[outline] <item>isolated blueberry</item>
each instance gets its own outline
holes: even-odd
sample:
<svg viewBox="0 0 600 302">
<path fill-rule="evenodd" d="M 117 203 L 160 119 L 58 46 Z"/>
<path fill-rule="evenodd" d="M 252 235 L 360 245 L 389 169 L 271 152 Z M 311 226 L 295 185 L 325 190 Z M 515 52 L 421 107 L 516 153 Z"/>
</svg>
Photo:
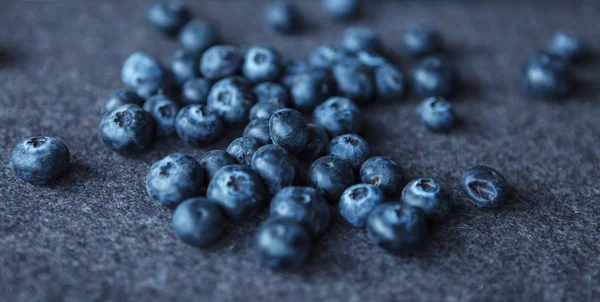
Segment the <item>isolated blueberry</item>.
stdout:
<svg viewBox="0 0 600 302">
<path fill-rule="evenodd" d="M 249 119 L 249 112 L 255 101 L 254 95 L 251 90 L 248 84 L 244 78 L 234 76 L 219 81 L 212 86 L 207 99 L 207 106 L 214 111 L 228 124 L 241 124 L 246 123 Z"/>
<path fill-rule="evenodd" d="M 32 137 L 19 142 L 13 149 L 10 154 L 9 164 L 18 178 L 36 185 L 43 185 L 60 176 L 68 170 L 70 163 L 70 153 L 66 145 L 57 138 L 43 136 L 41 137 Z"/>
<path fill-rule="evenodd" d="M 396 203 L 385 203 L 377 207 L 369 216 L 367 223 L 368 236 L 373 243 L 393 255 L 405 255 L 420 249 L 422 247 L 427 236 L 427 223 L 425 217 L 420 209 Z"/>
<path fill-rule="evenodd" d="M 233 75 L 238 72 L 242 64 L 243 59 L 238 48 L 230 45 L 215 45 L 206 50 L 203 54 L 200 61 L 200 70 L 203 76 L 210 80 L 218 80 Z"/>
<path fill-rule="evenodd" d="M 253 92 L 255 95 L 258 103 L 268 103 L 276 105 L 282 107 L 287 107 L 289 104 L 289 92 L 287 88 L 278 83 L 272 82 L 265 82 L 257 85 L 253 88 Z"/>
<path fill-rule="evenodd" d="M 405 89 L 404 84 L 404 78 L 402 74 L 396 67 L 392 65 L 387 64 L 379 67 L 375 68 L 374 73 L 375 90 L 378 97 L 384 99 L 395 99 L 401 97 L 404 93 Z"/>
<path fill-rule="evenodd" d="M 211 150 L 213 151 L 206 152 L 200 159 L 199 163 L 203 168 L 205 172 L 205 183 L 208 184 L 218 170 L 223 167 L 229 165 L 233 165 L 238 164 L 237 159 L 232 156 L 224 151 L 220 150 Z"/>
<path fill-rule="evenodd" d="M 360 0 L 323 0 L 322 2 L 323 8 L 326 13 L 332 17 L 336 19 L 345 20 L 349 19 L 357 15 L 360 7 Z"/>
<path fill-rule="evenodd" d="M 339 136 L 332 138 L 327 147 L 327 155 L 335 156 L 348 162 L 352 166 L 354 170 L 359 171 L 363 163 L 368 159 L 370 151 L 368 144 L 363 138 L 355 134 L 344 134 Z"/>
<path fill-rule="evenodd" d="M 327 146 L 329 142 L 329 138 L 327 132 L 321 127 L 317 125 L 313 124 L 308 124 L 308 140 L 304 149 L 298 155 L 299 158 L 306 160 L 312 161 L 322 156 L 326 151 Z"/>
<path fill-rule="evenodd" d="M 187 105 L 180 110 L 176 117 L 175 125 L 178 136 L 186 143 L 194 145 L 200 145 L 214 141 L 224 132 L 225 128 L 223 122 L 219 116 L 204 105 L 197 104 L 195 105 Z"/>
<path fill-rule="evenodd" d="M 421 124 L 432 131 L 437 132 L 446 132 L 452 127 L 456 119 L 451 103 L 442 97 L 430 97 L 426 99 L 418 106 L 416 111 Z"/>
<path fill-rule="evenodd" d="M 178 85 L 182 85 L 186 80 L 199 76 L 199 64 L 200 58 L 198 54 L 193 53 L 180 49 L 175 52 L 170 59 L 169 64 L 169 69 L 174 80 Z"/>
<path fill-rule="evenodd" d="M 353 100 L 355 102 L 360 105 L 365 105 L 371 103 L 375 94 L 375 87 L 371 73 L 368 67 L 354 61 L 356 59 L 344 59 L 339 62 L 333 67 L 332 72 L 338 88 L 338 90 L 341 95 Z"/>
<path fill-rule="evenodd" d="M 310 235 L 302 225 L 292 218 L 277 217 L 270 218 L 261 226 L 256 235 L 254 244 L 254 248 L 258 263 L 263 266 L 273 269 L 281 270 L 288 269 L 297 268 L 305 261 L 308 256 L 310 251 L 311 241 Z"/>
<path fill-rule="evenodd" d="M 323 45 L 316 48 L 311 51 L 308 56 L 308 64 L 316 68 L 330 68 L 343 56 L 336 50 L 330 46 Z"/>
<path fill-rule="evenodd" d="M 256 103 L 251 109 L 249 115 L 249 119 L 251 120 L 262 119 L 269 120 L 273 113 L 285 107 L 271 103 L 264 102 L 262 103 Z"/>
<path fill-rule="evenodd" d="M 141 87 L 152 87 L 159 86 L 162 81 L 163 83 L 165 76 L 165 71 L 158 60 L 147 54 L 142 52 L 135 52 L 128 57 L 123 64 L 121 72 L 121 80 L 126 87 L 136 90 Z"/>
<path fill-rule="evenodd" d="M 111 93 L 109 97 L 105 101 L 102 110 L 103 114 L 112 110 L 121 105 L 128 104 L 132 104 L 142 106 L 144 102 L 144 100 L 138 96 L 135 92 L 129 89 L 124 88 Z"/>
<path fill-rule="evenodd" d="M 348 27 L 342 34 L 338 43 L 340 49 L 352 53 L 357 53 L 361 51 L 378 51 L 381 45 L 379 38 L 376 33 L 372 30 L 366 27 Z"/>
<path fill-rule="evenodd" d="M 284 149 L 276 145 L 271 144 L 269 145 L 263 146 L 254 152 L 251 161 L 251 167 L 261 178 L 271 196 L 274 195 L 283 188 L 292 185 L 294 180 L 296 179 L 296 170 L 294 160 L 290 154 Z"/>
<path fill-rule="evenodd" d="M 328 71 L 319 72 L 315 70 L 310 70 L 295 75 L 290 86 L 290 94 L 292 99 L 293 107 L 302 113 L 309 114 L 321 103 L 335 92 L 335 82 Z"/>
<path fill-rule="evenodd" d="M 251 137 L 255 139 L 263 145 L 271 144 L 272 143 L 270 135 L 269 124 L 269 120 L 261 119 L 256 119 L 247 124 L 242 135 L 246 137 Z"/>
<path fill-rule="evenodd" d="M 309 71 L 311 68 L 306 62 L 299 60 L 286 60 L 283 64 L 283 72 L 280 78 L 280 83 L 284 85 L 289 88 L 291 87 L 294 80 L 297 75 L 301 73 Z"/>
<path fill-rule="evenodd" d="M 327 202 L 320 192 L 311 187 L 294 187 L 290 186 L 282 189 L 275 195 L 271 201 L 270 210 L 271 217 L 281 217 L 292 218 L 303 225 L 311 234 L 315 238 L 322 234 L 328 226 L 330 219 L 330 210 Z"/>
<path fill-rule="evenodd" d="M 232 156 L 237 159 L 240 164 L 251 165 L 252 161 L 252 157 L 255 152 L 261 147 L 261 143 L 257 140 L 251 137 L 239 137 L 232 141 L 228 147 L 226 152 Z"/>
<path fill-rule="evenodd" d="M 362 182 L 374 185 L 382 189 L 388 197 L 395 197 L 400 194 L 404 183 L 403 171 L 400 165 L 390 157 L 377 156 L 367 159 L 362 165 L 360 171 L 360 175 Z"/>
<path fill-rule="evenodd" d="M 417 208 L 421 209 L 426 217 L 434 221 L 439 221 L 449 214 L 451 207 L 451 200 L 447 194 L 436 181 L 430 178 L 421 178 L 413 180 L 406 185 L 402 192 L 402 201 L 404 205 L 408 205 Z"/>
<path fill-rule="evenodd" d="M 99 133 L 102 140 L 105 145 L 114 151 L 125 154 L 145 150 L 151 145 L 154 134 L 154 126 L 153 117 L 138 106 L 133 104 L 126 104 L 120 106 L 105 114 L 100 122 Z"/>
<path fill-rule="evenodd" d="M 190 14 L 186 7 L 184 7 L 179 1 L 159 1 L 150 7 L 147 14 L 147 17 L 151 24 L 161 31 L 169 35 L 175 35 L 179 30 L 190 18 Z"/>
<path fill-rule="evenodd" d="M 369 214 L 379 205 L 383 203 L 385 198 L 384 193 L 379 187 L 369 184 L 357 184 L 346 189 L 343 193 L 340 199 L 339 206 L 341 215 L 354 227 L 364 227 L 367 221 Z"/>
<path fill-rule="evenodd" d="M 204 181 L 204 173 L 203 169 L 197 161 L 190 156 L 179 153 L 173 153 L 153 164 L 148 172 L 146 180 L 146 189 L 149 196 L 158 204 L 167 207 L 175 206 L 184 200 L 201 194 Z"/>
<path fill-rule="evenodd" d="M 215 27 L 204 20 L 200 19 L 195 19 L 186 23 L 184 27 L 179 32 L 178 39 L 183 48 L 188 51 L 199 54 L 201 53 L 218 42 L 218 32 Z"/>
<path fill-rule="evenodd" d="M 280 33 L 285 34 L 291 33 L 295 31 L 299 26 L 299 21 L 300 21 L 298 12 L 294 6 L 290 4 L 283 1 L 273 1 L 266 7 L 265 12 L 265 24 L 270 28 Z"/>
<path fill-rule="evenodd" d="M 361 51 L 356 54 L 356 57 L 360 63 L 368 67 L 373 68 L 384 66 L 390 64 L 386 58 L 384 56 L 377 52 L 373 51 Z"/>
<path fill-rule="evenodd" d="M 211 82 L 205 78 L 195 77 L 191 77 L 185 81 L 182 87 L 181 94 L 181 101 L 186 104 L 206 104 L 208 95 L 211 87 Z"/>
<path fill-rule="evenodd" d="M 456 90 L 457 80 L 457 73 L 454 64 L 446 59 L 438 56 L 430 56 L 422 60 L 413 67 L 410 74 L 412 86 L 416 94 L 422 97 L 437 96 L 448 96 Z"/>
<path fill-rule="evenodd" d="M 302 151 L 308 140 L 308 126 L 301 113 L 292 109 L 287 108 L 279 110 L 272 115 L 269 121 L 269 125 L 270 135 L 273 143 L 282 147 L 291 153 L 296 154 Z"/>
<path fill-rule="evenodd" d="M 158 136 L 169 136 L 175 132 L 175 123 L 177 114 L 179 109 L 175 102 L 163 95 L 157 95 L 150 98 L 144 103 L 143 108 L 146 111 L 153 117 L 155 126 L 155 134 Z"/>
<path fill-rule="evenodd" d="M 354 173 L 350 164 L 346 161 L 333 156 L 324 156 L 314 161 L 309 168 L 307 175 L 307 184 L 321 191 L 330 202 L 338 202 L 345 189 L 353 185 L 355 180 Z"/>
<path fill-rule="evenodd" d="M 313 115 L 314 123 L 326 130 L 330 137 L 334 137 L 342 134 L 351 133 L 358 133 L 360 130 L 360 110 L 352 101 L 347 98 L 341 97 L 333 97 L 328 99 L 314 110 Z"/>
<path fill-rule="evenodd" d="M 252 83 L 260 83 L 268 81 L 273 81 L 279 78 L 282 69 L 281 54 L 274 48 L 266 46 L 255 45 L 248 48 L 244 56 L 244 60 L 242 70 L 243 75 Z"/>
<path fill-rule="evenodd" d="M 190 245 L 201 248 L 209 246 L 219 239 L 223 230 L 225 221 L 221 210 L 218 205 L 204 198 L 192 198 L 186 200 L 179 204 L 173 213 L 172 220 L 172 230 L 175 237 Z"/>
<path fill-rule="evenodd" d="M 479 207 L 496 207 L 507 201 L 508 197 L 508 185 L 503 175 L 491 167 L 485 166 L 475 166 L 465 171 L 461 179 L 461 187 L 467 196 Z"/>
<path fill-rule="evenodd" d="M 560 97 L 564 96 L 570 91 L 573 80 L 573 75 L 568 62 L 559 57 L 545 53 L 537 53 L 530 57 L 522 69 L 522 84 L 525 91 L 532 96 L 549 98 L 552 97 Z"/>
<path fill-rule="evenodd" d="M 401 40 L 401 45 L 404 53 L 409 56 L 414 57 L 421 57 L 431 55 L 437 53 L 441 47 L 441 40 L 439 32 L 434 28 L 419 24 L 411 24 L 403 32 Z"/>
<path fill-rule="evenodd" d="M 239 223 L 254 216 L 263 209 L 265 202 L 265 198 L 266 194 L 264 186 L 259 176 L 247 165 L 229 165 L 218 170 L 210 182 L 207 191 L 207 198 L 215 202 L 220 205 L 226 217 L 234 223 Z"/>
<path fill-rule="evenodd" d="M 546 49 L 549 53 L 562 58 L 571 62 L 576 61 L 581 58 L 585 51 L 583 43 L 570 33 L 563 31 L 559 31 L 552 36 L 549 40 L 546 45 Z"/>
</svg>

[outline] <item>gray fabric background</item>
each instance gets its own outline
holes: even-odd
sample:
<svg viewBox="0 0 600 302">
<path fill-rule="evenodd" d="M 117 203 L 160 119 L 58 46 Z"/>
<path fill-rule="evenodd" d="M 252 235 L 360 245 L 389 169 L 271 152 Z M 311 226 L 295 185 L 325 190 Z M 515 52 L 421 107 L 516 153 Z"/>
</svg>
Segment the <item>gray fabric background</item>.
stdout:
<svg viewBox="0 0 600 302">
<path fill-rule="evenodd" d="M 145 174 L 151 163 L 177 150 L 199 157 L 208 149 L 223 148 L 242 131 L 233 129 L 220 142 L 203 148 L 191 148 L 174 138 L 156 142 L 152 151 L 130 159 L 109 152 L 96 136 L 103 99 L 120 86 L 119 67 L 128 54 L 141 49 L 165 60 L 178 45 L 150 28 L 144 19 L 148 1 L 2 1 L 0 11 L 0 163 L 0 301 L 198 300 L 341 301 L 583 301 L 600 299 L 600 177 L 599 76 L 596 61 L 577 69 L 581 87 L 569 98 L 553 102 L 531 100 L 521 94 L 517 83 L 519 68 L 527 55 L 541 47 L 549 35 L 561 27 L 575 33 L 596 49 L 600 49 L 600 1 L 370 1 L 361 20 L 354 22 L 374 27 L 397 58 L 400 32 L 407 23 L 422 22 L 439 26 L 467 84 L 465 89 L 453 101 L 464 122 L 448 135 L 434 135 L 417 126 L 414 114 L 417 99 L 411 96 L 396 102 L 380 102 L 364 110 L 364 137 L 370 142 L 374 155 L 390 155 L 401 163 L 411 178 L 427 175 L 440 181 L 453 195 L 455 207 L 452 217 L 435 228 L 428 249 L 418 257 L 395 258 L 370 245 L 365 232 L 351 228 L 336 214 L 327 232 L 315 245 L 309 262 L 297 272 L 275 273 L 259 267 L 250 248 L 254 232 L 268 213 L 240 226 L 228 228 L 226 236 L 212 248 L 202 251 L 176 241 L 170 232 L 171 211 L 156 206 L 144 192 Z M 288 58 L 303 58 L 315 45 L 333 43 L 345 25 L 331 22 L 320 9 L 319 1 L 297 1 L 308 27 L 302 35 L 281 37 L 264 28 L 260 12 L 267 1 L 188 1 L 194 13 L 217 24 L 225 40 L 231 43 L 273 43 Z M 11 148 L 21 139 L 34 135 L 58 136 L 71 148 L 74 166 L 70 174 L 49 187 L 36 187 L 17 180 L 6 165 Z M 460 195 L 458 182 L 462 171 L 475 164 L 487 164 L 499 169 L 516 189 L 508 205 L 496 210 L 478 210 Z M 400 59 L 402 70 L 407 70 L 411 63 Z"/>
</svg>

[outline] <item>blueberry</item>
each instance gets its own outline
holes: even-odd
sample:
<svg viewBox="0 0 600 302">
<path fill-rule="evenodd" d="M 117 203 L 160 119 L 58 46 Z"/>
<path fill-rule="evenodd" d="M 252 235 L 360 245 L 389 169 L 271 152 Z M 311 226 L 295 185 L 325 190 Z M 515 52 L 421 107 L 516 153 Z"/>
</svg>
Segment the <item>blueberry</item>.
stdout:
<svg viewBox="0 0 600 302">
<path fill-rule="evenodd" d="M 270 213 L 271 217 L 280 217 L 291 218 L 302 224 L 311 234 L 315 238 L 319 236 L 324 232 L 328 225 L 330 220 L 330 210 L 326 200 L 317 190 L 311 187 L 290 187 L 282 188 L 273 198 L 270 207 Z"/>
<path fill-rule="evenodd" d="M 310 251 L 311 241 L 310 235 L 302 225 L 292 218 L 278 217 L 274 218 L 270 218 L 261 226 L 256 235 L 254 245 L 255 254 L 260 265 L 273 269 L 280 270 L 290 269 L 299 267 L 305 261 L 308 256 Z"/>
<path fill-rule="evenodd" d="M 576 61 L 581 58 L 584 53 L 584 47 L 583 43 L 570 33 L 562 31 L 559 31 L 552 36 L 546 45 L 546 49 L 549 53 L 562 58 L 566 60 L 571 62 Z"/>
<path fill-rule="evenodd" d="M 373 68 L 384 66 L 389 64 L 388 60 L 385 57 L 378 53 L 374 51 L 361 51 L 356 54 L 356 57 L 360 63 L 366 66 Z"/>
<path fill-rule="evenodd" d="M 286 150 L 276 145 L 271 144 L 261 147 L 253 153 L 251 161 L 251 167 L 261 178 L 271 196 L 274 195 L 283 188 L 292 185 L 296 177 L 296 171 L 293 158 L 291 156 Z"/>
<path fill-rule="evenodd" d="M 256 99 L 258 103 L 268 103 L 276 105 L 282 108 L 289 106 L 289 93 L 286 87 L 274 82 L 265 82 L 255 86 L 253 89 Z"/>
<path fill-rule="evenodd" d="M 496 207 L 507 201 L 508 197 L 508 185 L 503 175 L 494 169 L 487 166 L 475 166 L 465 171 L 461 179 L 461 186 L 466 195 L 479 207 Z"/>
<path fill-rule="evenodd" d="M 154 163 L 149 170 L 146 180 L 146 189 L 149 196 L 158 204 L 167 207 L 175 206 L 184 200 L 201 194 L 204 181 L 204 173 L 203 169 L 197 161 L 190 156 L 179 153 L 174 153 Z"/>
<path fill-rule="evenodd" d="M 147 17 L 151 24 L 161 31 L 169 35 L 175 35 L 179 30 L 190 18 L 190 13 L 180 2 L 174 1 L 159 1 L 150 7 L 147 14 Z"/>
<path fill-rule="evenodd" d="M 357 53 L 361 51 L 375 51 L 379 50 L 381 42 L 380 42 L 379 38 L 374 31 L 368 28 L 364 27 L 350 27 L 345 30 L 342 34 L 338 42 L 339 48 L 345 51 L 352 53 Z"/>
<path fill-rule="evenodd" d="M 162 66 L 156 59 L 145 53 L 141 52 L 135 52 L 128 57 L 123 64 L 121 72 L 121 80 L 126 87 L 136 90 L 141 87 L 155 87 L 160 85 L 160 83 L 164 81 L 165 76 L 165 72 Z"/>
<path fill-rule="evenodd" d="M 176 117 L 175 125 L 178 136 L 186 143 L 194 145 L 199 145 L 212 142 L 218 138 L 224 132 L 225 127 L 221 119 L 217 114 L 206 107 L 206 106 L 198 104 L 199 105 L 187 105 L 180 110 Z"/>
<path fill-rule="evenodd" d="M 244 56 L 244 62 L 242 68 L 243 75 L 252 83 L 260 83 L 268 81 L 273 81 L 279 78 L 279 76 L 282 70 L 281 55 L 276 49 L 266 46 L 255 45 L 248 48 Z"/>
<path fill-rule="evenodd" d="M 451 202 L 449 197 L 446 192 L 444 192 L 439 184 L 434 180 L 430 178 L 421 178 L 413 180 L 406 185 L 402 192 L 402 201 L 404 205 L 408 205 L 420 209 L 428 219 L 435 221 L 439 221 L 449 214 L 451 207 Z"/>
<path fill-rule="evenodd" d="M 359 171 L 361 166 L 368 158 L 370 152 L 368 144 L 363 138 L 355 134 L 345 134 L 332 138 L 327 147 L 327 154 L 345 160 L 352 166 L 354 170 Z"/>
<path fill-rule="evenodd" d="M 564 96 L 570 91 L 573 80 L 573 75 L 569 65 L 566 61 L 556 56 L 545 53 L 537 53 L 529 58 L 522 70 L 522 84 L 525 91 L 532 96 L 549 98 L 554 97 L 560 97 Z"/>
<path fill-rule="evenodd" d="M 207 185 L 219 169 L 225 166 L 238 164 L 237 159 L 232 156 L 224 151 L 220 150 L 214 150 L 205 153 L 200 159 L 199 163 L 203 168 L 205 172 L 205 182 Z"/>
<path fill-rule="evenodd" d="M 176 97 L 177 93 L 176 88 L 173 82 L 168 78 L 166 78 L 161 81 L 157 82 L 152 82 L 144 83 L 138 86 L 135 91 L 139 98 L 148 99 L 153 96 L 161 94 L 170 97 Z"/>
<path fill-rule="evenodd" d="M 206 104 L 208 95 L 211 87 L 211 82 L 206 79 L 198 77 L 191 77 L 184 82 L 181 93 L 182 94 L 181 101 L 186 104 Z"/>
<path fill-rule="evenodd" d="M 350 187 L 344 191 L 340 199 L 339 206 L 341 215 L 354 227 L 364 227 L 371 212 L 378 206 L 384 202 L 384 192 L 379 187 L 369 184 L 357 184 Z"/>
<path fill-rule="evenodd" d="M 360 110 L 354 103 L 347 98 L 341 97 L 333 97 L 328 99 L 314 110 L 313 115 L 314 123 L 326 130 L 330 137 L 332 137 L 348 133 L 356 133 L 360 131 Z"/>
<path fill-rule="evenodd" d="M 170 59 L 169 64 L 169 68 L 174 80 L 178 85 L 182 85 L 186 80 L 199 76 L 199 55 L 182 50 L 179 50 L 174 53 Z"/>
<path fill-rule="evenodd" d="M 448 132 L 455 122 L 456 118 L 451 103 L 446 100 L 442 97 L 429 97 L 422 102 L 417 108 L 417 113 L 420 123 L 431 131 L 438 132 Z"/>
<path fill-rule="evenodd" d="M 154 134 L 154 123 L 152 117 L 139 106 L 132 104 L 126 104 L 120 106 L 105 114 L 100 122 L 99 133 L 102 140 L 105 145 L 114 151 L 125 154 L 132 153 L 144 150 L 148 148 L 152 142 Z"/>
<path fill-rule="evenodd" d="M 273 143 L 282 147 L 291 153 L 296 154 L 302 151 L 308 140 L 308 126 L 301 113 L 292 109 L 287 108 L 279 110 L 272 115 L 269 121 L 269 131 Z"/>
<path fill-rule="evenodd" d="M 284 108 L 284 107 L 270 103 L 262 102 L 264 103 L 258 103 L 254 105 L 253 106 L 250 111 L 249 119 L 251 120 L 262 119 L 269 120 L 273 113 L 274 113 L 279 110 Z"/>
<path fill-rule="evenodd" d="M 143 108 L 146 111 L 153 117 L 155 126 L 155 134 L 158 136 L 168 136 L 175 133 L 175 125 L 176 117 L 178 113 L 178 107 L 175 102 L 163 95 L 157 95 L 150 98 L 144 103 Z"/>
<path fill-rule="evenodd" d="M 382 189 L 388 197 L 395 197 L 399 195 L 403 187 L 404 180 L 402 167 L 395 161 L 388 157 L 377 156 L 367 159 L 362 165 L 360 171 L 360 175 L 362 182 L 374 185 Z"/>
<path fill-rule="evenodd" d="M 404 93 L 405 90 L 404 85 L 404 79 L 402 73 L 395 67 L 391 65 L 387 64 L 376 68 L 374 71 L 374 77 L 375 87 L 376 93 L 379 98 L 386 99 L 395 99 L 401 97 Z"/>
<path fill-rule="evenodd" d="M 252 157 L 255 152 L 261 147 L 261 143 L 257 140 L 251 137 L 241 137 L 232 141 L 228 147 L 226 152 L 232 156 L 237 159 L 240 164 L 251 165 L 252 161 Z"/>
<path fill-rule="evenodd" d="M 200 19 L 195 19 L 186 23 L 184 27 L 179 32 L 178 39 L 183 48 L 190 52 L 199 54 L 210 47 L 216 44 L 218 40 L 218 32 L 216 28 L 204 20 Z"/>
<path fill-rule="evenodd" d="M 255 139 L 263 145 L 271 144 L 272 143 L 270 135 L 269 126 L 269 121 L 262 119 L 255 119 L 250 122 L 244 129 L 243 136 L 247 137 L 251 137 Z"/>
<path fill-rule="evenodd" d="M 327 146 L 329 142 L 329 138 L 326 131 L 322 128 L 314 124 L 308 124 L 308 140 L 305 147 L 301 153 L 297 156 L 302 159 L 312 161 L 320 157 L 325 153 Z"/>
<path fill-rule="evenodd" d="M 456 69 L 453 63 L 441 57 L 435 56 L 430 56 L 420 61 L 411 71 L 410 75 L 413 88 L 416 94 L 422 97 L 437 96 L 447 96 L 454 92 L 457 81 L 457 74 Z"/>
<path fill-rule="evenodd" d="M 370 240 L 376 245 L 382 248 L 389 253 L 395 255 L 405 255 L 420 249 L 422 247 L 427 236 L 427 223 L 425 217 L 420 209 L 396 203 L 385 203 L 377 207 L 369 216 L 367 223 L 367 229 Z"/>
<path fill-rule="evenodd" d="M 323 0 L 323 7 L 324 11 L 332 17 L 336 19 L 343 20 L 347 20 L 352 18 L 356 16 L 360 8 L 360 4 L 359 0 Z"/>
<path fill-rule="evenodd" d="M 338 90 L 341 95 L 351 99 L 360 105 L 365 105 L 370 103 L 373 99 L 375 92 L 375 88 L 370 70 L 365 66 L 360 63 L 356 63 L 353 59 L 344 59 L 339 62 L 333 67 L 332 72 L 338 88 Z"/>
<path fill-rule="evenodd" d="M 303 113 L 309 114 L 321 103 L 335 92 L 335 83 L 329 71 L 323 70 L 309 70 L 295 75 L 290 87 L 290 92 L 294 108 Z"/>
<path fill-rule="evenodd" d="M 346 161 L 333 156 L 325 156 L 318 159 L 311 164 L 307 173 L 307 184 L 321 191 L 330 202 L 338 202 L 345 189 L 353 185 L 355 180 L 354 176 L 354 172 L 351 165 Z"/>
<path fill-rule="evenodd" d="M 312 67 L 321 68 L 330 68 L 341 58 L 341 54 L 336 50 L 332 47 L 328 46 L 319 46 L 311 51 L 308 56 L 308 62 Z"/>
<path fill-rule="evenodd" d="M 190 245 L 200 248 L 206 247 L 212 244 L 219 239 L 224 227 L 224 217 L 218 205 L 204 198 L 192 198 L 184 201 L 178 206 L 173 213 L 172 222 L 172 230 L 175 237 Z"/>
<path fill-rule="evenodd" d="M 431 55 L 437 53 L 441 47 L 441 39 L 438 31 L 434 28 L 418 24 L 414 24 L 407 27 L 403 32 L 401 40 L 402 48 L 405 54 L 412 57 L 421 57 Z"/>
<path fill-rule="evenodd" d="M 138 97 L 135 91 L 130 90 L 125 88 L 126 89 L 121 89 L 114 92 L 108 97 L 104 103 L 102 111 L 103 114 L 112 110 L 121 105 L 128 104 L 133 104 L 138 106 L 142 106 L 144 102 L 143 98 Z"/>
<path fill-rule="evenodd" d="M 239 223 L 254 216 L 263 209 L 265 201 L 266 192 L 263 184 L 259 176 L 247 165 L 229 165 L 218 170 L 210 182 L 207 191 L 207 198 L 219 204 L 225 215 L 228 219 L 235 223 Z"/>
<path fill-rule="evenodd" d="M 280 82 L 284 85 L 289 88 L 291 87 L 295 79 L 296 75 L 309 71 L 311 68 L 306 62 L 299 60 L 288 60 L 283 63 L 283 70 L 282 74 L 280 78 Z"/>
<path fill-rule="evenodd" d="M 207 106 L 218 114 L 227 124 L 241 124 L 246 123 L 249 119 L 249 112 L 255 101 L 254 96 L 247 82 L 242 77 L 230 77 L 219 81 L 212 86 L 207 99 Z"/>
<path fill-rule="evenodd" d="M 43 185 L 60 176 L 68 170 L 70 163 L 70 154 L 68 148 L 63 142 L 56 138 L 50 137 L 31 137 L 20 142 L 14 147 L 10 155 L 9 164 L 18 178 L 36 185 Z"/>
<path fill-rule="evenodd" d="M 216 45 L 211 47 L 203 53 L 200 62 L 200 70 L 203 76 L 210 80 L 218 80 L 236 74 L 241 67 L 243 59 L 237 47 L 226 45 Z"/>
<path fill-rule="evenodd" d="M 288 34 L 294 32 L 299 26 L 299 16 L 298 12 L 294 6 L 288 3 L 281 1 L 273 1 L 266 7 L 265 12 L 265 22 L 268 27 L 280 33 L 284 34 Z"/>
</svg>

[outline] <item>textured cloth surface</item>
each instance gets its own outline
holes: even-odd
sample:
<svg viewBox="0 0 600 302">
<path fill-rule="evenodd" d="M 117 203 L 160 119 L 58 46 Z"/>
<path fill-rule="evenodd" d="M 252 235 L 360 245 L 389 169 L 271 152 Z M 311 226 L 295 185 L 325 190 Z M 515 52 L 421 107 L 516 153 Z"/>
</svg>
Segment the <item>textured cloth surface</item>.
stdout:
<svg viewBox="0 0 600 302">
<path fill-rule="evenodd" d="M 600 105 L 598 65 L 593 61 L 577 69 L 580 88 L 565 100 L 550 102 L 532 100 L 522 95 L 517 82 L 521 63 L 557 29 L 566 29 L 581 37 L 594 49 L 600 49 L 600 1 L 369 1 L 361 20 L 350 23 L 373 26 L 405 72 L 412 64 L 399 54 L 400 33 L 407 23 L 421 22 L 441 28 L 450 56 L 455 59 L 466 85 L 453 101 L 463 122 L 448 135 L 432 134 L 417 125 L 414 111 L 418 100 L 413 95 L 394 102 L 379 102 L 363 110 L 363 136 L 370 142 L 373 155 L 390 155 L 401 163 L 410 178 L 433 176 L 451 192 L 455 207 L 451 218 L 434 227 L 428 248 L 417 257 L 393 258 L 370 244 L 364 231 L 351 228 L 333 208 L 333 220 L 327 232 L 314 245 L 309 261 L 297 272 L 275 273 L 257 266 L 251 246 L 254 233 L 268 212 L 245 224 L 227 228 L 225 237 L 209 250 L 197 250 L 176 240 L 170 232 L 171 210 L 158 207 L 147 196 L 144 185 L 147 169 L 157 160 L 177 150 L 198 157 L 209 149 L 223 148 L 242 131 L 233 129 L 219 142 L 201 149 L 187 146 L 175 138 L 157 141 L 151 151 L 129 159 L 112 153 L 102 145 L 97 133 L 103 99 L 120 86 L 119 69 L 127 55 L 140 49 L 165 60 L 178 47 L 175 41 L 163 37 L 146 23 L 145 14 L 150 1 L 3 1 L 0 13 L 0 162 L 0 301 L 198 300 L 343 301 L 518 301 L 583 301 L 600 299 Z M 302 58 L 316 45 L 334 43 L 346 24 L 333 23 L 321 10 L 319 1 L 296 1 L 307 24 L 301 35 L 279 36 L 263 26 L 262 10 L 267 1 L 188 1 L 194 14 L 217 24 L 226 43 L 272 43 L 288 58 Z M 52 185 L 38 188 L 16 179 L 6 164 L 12 147 L 23 138 L 35 135 L 57 136 L 68 145 L 73 157 L 72 171 Z M 464 170 L 475 164 L 487 164 L 500 170 L 515 188 L 508 204 L 496 210 L 479 210 L 461 195 L 458 182 Z"/>
</svg>

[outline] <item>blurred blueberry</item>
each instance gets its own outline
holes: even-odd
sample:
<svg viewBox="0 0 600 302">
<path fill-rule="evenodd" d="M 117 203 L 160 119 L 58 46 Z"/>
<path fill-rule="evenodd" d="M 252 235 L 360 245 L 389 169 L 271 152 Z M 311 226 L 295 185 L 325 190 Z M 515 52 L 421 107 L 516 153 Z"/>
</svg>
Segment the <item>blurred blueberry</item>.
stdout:
<svg viewBox="0 0 600 302">
<path fill-rule="evenodd" d="M 358 133 L 360 130 L 360 110 L 354 103 L 347 98 L 341 97 L 333 97 L 328 99 L 314 110 L 313 115 L 314 123 L 326 130 L 330 137 L 332 137 L 347 133 Z"/>
<path fill-rule="evenodd" d="M 182 87 L 181 96 L 181 101 L 186 104 L 206 104 L 208 95 L 211 87 L 211 82 L 205 78 L 197 77 L 193 77 L 186 80 Z"/>
<path fill-rule="evenodd" d="M 269 120 L 261 119 L 256 119 L 247 124 L 242 135 L 246 137 L 251 137 L 259 141 L 263 145 L 271 144 L 272 142 L 270 136 L 269 124 Z"/>
<path fill-rule="evenodd" d="M 324 232 L 328 225 L 330 220 L 330 210 L 326 200 L 317 190 L 311 187 L 290 187 L 282 188 L 273 198 L 270 207 L 270 215 L 273 217 L 281 217 L 292 218 L 302 224 L 311 234 L 315 238 L 319 236 Z"/>
<path fill-rule="evenodd" d="M 456 118 L 451 103 L 446 100 L 442 97 L 429 97 L 422 102 L 417 108 L 417 113 L 420 123 L 431 131 L 438 132 L 445 132 L 449 131 L 455 122 Z"/>
<path fill-rule="evenodd" d="M 200 19 L 195 19 L 186 23 L 184 27 L 179 32 L 178 38 L 181 45 L 187 51 L 198 54 L 201 53 L 218 42 L 219 36 L 217 29 L 212 25 L 204 20 Z"/>
</svg>

